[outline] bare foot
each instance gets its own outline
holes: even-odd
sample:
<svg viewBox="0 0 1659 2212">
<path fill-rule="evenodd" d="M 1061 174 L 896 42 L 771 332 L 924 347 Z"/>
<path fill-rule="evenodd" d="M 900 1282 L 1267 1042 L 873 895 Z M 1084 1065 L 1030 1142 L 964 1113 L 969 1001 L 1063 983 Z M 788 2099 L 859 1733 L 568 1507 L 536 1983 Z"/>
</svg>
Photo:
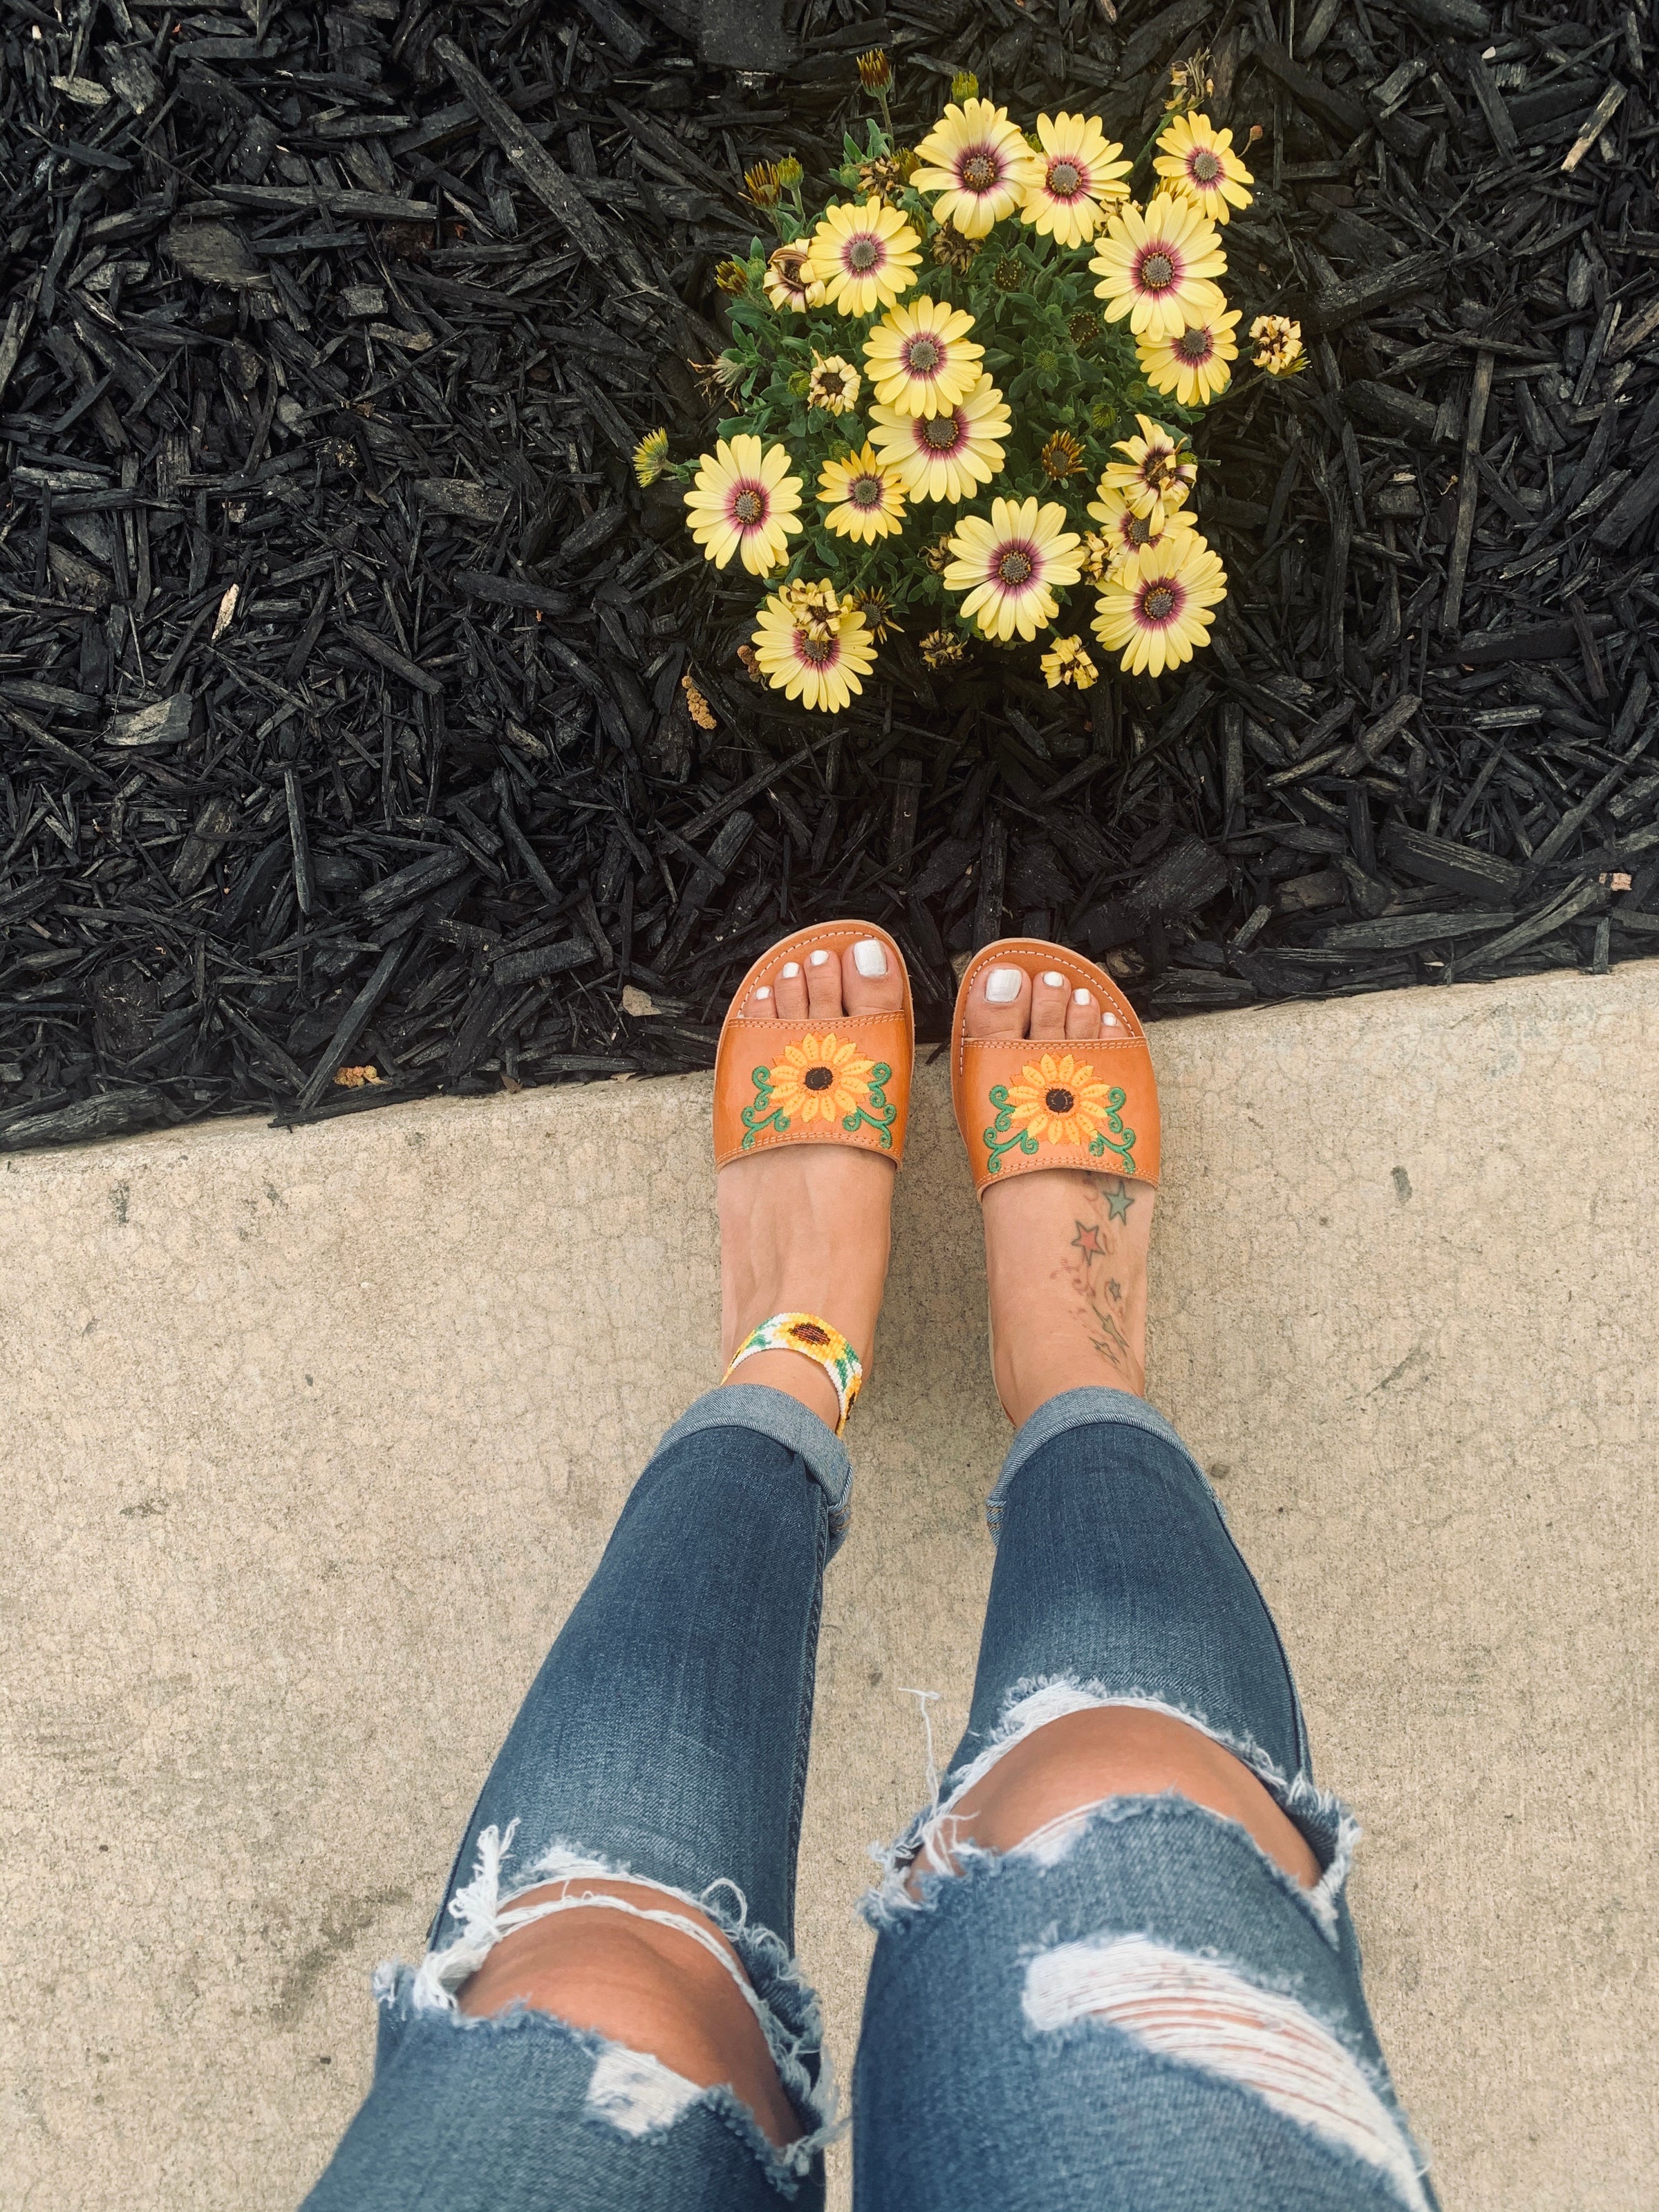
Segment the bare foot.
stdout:
<svg viewBox="0 0 1659 2212">
<path fill-rule="evenodd" d="M 994 1372 L 1001 1402 L 1017 1426 L 1048 1398 L 1069 1389 L 1103 1384 L 1142 1395 L 1145 1383 L 1147 1257 L 1155 1193 L 1152 1185 L 1114 1174 L 1056 1169 L 994 1183 L 983 1194 Z M 1096 998 L 1031 957 L 987 968 L 975 981 L 965 1018 L 969 1037 L 1030 1037 L 1035 1060 L 1043 1050 L 1086 1060 L 1088 1044 L 1110 1033 L 1118 1018 Z"/>
<path fill-rule="evenodd" d="M 888 1264 L 894 1166 L 877 1154 L 840 1145 L 784 1146 L 727 1164 L 716 1178 L 722 1259 L 722 1357 L 726 1362 L 757 1326 L 781 1311 L 805 1311 L 828 1322 L 847 1336 L 868 1369 Z M 741 1018 L 806 1021 L 829 1027 L 842 1016 L 896 1012 L 903 1005 L 902 979 L 887 948 L 871 937 L 845 949 L 811 947 L 769 969 L 740 1010 Z M 763 1384 L 793 1395 L 833 1426 L 839 1415 L 835 1389 L 823 1370 L 799 1352 L 767 1352 L 744 1362 L 732 1382 Z"/>
</svg>

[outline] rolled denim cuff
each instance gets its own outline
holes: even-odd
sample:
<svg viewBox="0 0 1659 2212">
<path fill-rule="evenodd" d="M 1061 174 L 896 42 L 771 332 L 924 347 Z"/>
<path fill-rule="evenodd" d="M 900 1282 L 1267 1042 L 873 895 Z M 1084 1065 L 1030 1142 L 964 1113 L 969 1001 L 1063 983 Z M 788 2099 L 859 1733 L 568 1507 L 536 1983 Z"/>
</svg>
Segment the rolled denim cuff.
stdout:
<svg viewBox="0 0 1659 2212">
<path fill-rule="evenodd" d="M 664 1435 L 653 1458 L 684 1438 L 710 1429 L 737 1428 L 757 1431 L 799 1455 L 825 1494 L 830 1506 L 830 1558 L 841 1547 L 849 1522 L 852 1466 L 844 1444 L 827 1424 L 794 1397 L 765 1385 L 736 1383 L 715 1387 L 696 1401 Z"/>
<path fill-rule="evenodd" d="M 1112 1388 L 1089 1386 L 1059 1394 L 1039 1407 L 1015 1434 L 995 1484 L 987 1498 L 986 1517 L 994 1541 L 999 1535 L 1003 1510 L 1012 1480 L 1030 1458 L 1057 1437 L 1078 1426 L 1112 1424 L 1138 1428 L 1168 1443 L 1185 1456 L 1208 1489 L 1207 1478 L 1170 1423 L 1138 1395 Z"/>
</svg>

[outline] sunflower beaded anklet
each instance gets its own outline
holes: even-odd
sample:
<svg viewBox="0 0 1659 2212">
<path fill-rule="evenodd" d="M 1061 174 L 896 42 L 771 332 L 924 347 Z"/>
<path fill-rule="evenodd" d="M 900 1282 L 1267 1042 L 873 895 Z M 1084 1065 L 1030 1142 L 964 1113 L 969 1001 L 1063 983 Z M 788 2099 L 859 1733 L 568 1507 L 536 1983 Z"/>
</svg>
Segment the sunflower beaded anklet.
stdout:
<svg viewBox="0 0 1659 2212">
<path fill-rule="evenodd" d="M 839 1412 L 836 1434 L 842 1434 L 864 1379 L 861 1362 L 847 1338 L 819 1317 L 801 1311 L 776 1315 L 758 1326 L 738 1350 L 721 1380 L 726 1382 L 743 1361 L 762 1352 L 781 1350 L 795 1352 L 823 1366 L 836 1393 Z"/>
</svg>

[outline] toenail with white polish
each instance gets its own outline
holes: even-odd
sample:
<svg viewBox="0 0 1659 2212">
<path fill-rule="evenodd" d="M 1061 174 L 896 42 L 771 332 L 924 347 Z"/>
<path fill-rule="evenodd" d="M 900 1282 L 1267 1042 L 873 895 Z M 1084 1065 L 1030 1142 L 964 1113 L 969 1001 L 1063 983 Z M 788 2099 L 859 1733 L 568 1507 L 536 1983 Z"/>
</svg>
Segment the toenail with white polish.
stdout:
<svg viewBox="0 0 1659 2212">
<path fill-rule="evenodd" d="M 1103 1013 L 1103 1024 L 1107 1026 L 1114 1026 L 1117 1024 L 1117 1018 L 1114 1012 L 1107 1012 Z"/>
<path fill-rule="evenodd" d="M 860 940 L 853 949 L 855 969 L 861 976 L 871 979 L 884 976 L 888 971 L 888 963 L 884 948 L 878 940 Z"/>
<path fill-rule="evenodd" d="M 772 994 L 769 987 L 761 986 L 757 988 L 755 995 L 759 1000 L 769 1000 Z"/>
<path fill-rule="evenodd" d="M 809 964 L 816 968 L 823 966 L 829 962 L 830 956 L 826 950 L 816 950 L 809 955 Z"/>
<path fill-rule="evenodd" d="M 785 964 L 781 972 L 781 978 L 793 980 L 799 977 L 801 971 L 799 963 L 791 962 Z"/>
<path fill-rule="evenodd" d="M 1046 987 L 1053 988 L 1063 988 L 1065 979 L 1060 973 L 1050 971 L 1043 975 L 1042 980 Z"/>
<path fill-rule="evenodd" d="M 1001 1005 L 1012 1003 L 1018 999 L 1023 979 L 1022 971 L 1014 968 L 995 968 L 988 974 L 985 985 L 985 996 L 988 1003 Z"/>
<path fill-rule="evenodd" d="M 1086 1006 L 1092 1003 L 1091 992 L 1083 988 L 1079 988 L 1074 991 L 1074 1003 L 1079 1006 Z"/>
</svg>

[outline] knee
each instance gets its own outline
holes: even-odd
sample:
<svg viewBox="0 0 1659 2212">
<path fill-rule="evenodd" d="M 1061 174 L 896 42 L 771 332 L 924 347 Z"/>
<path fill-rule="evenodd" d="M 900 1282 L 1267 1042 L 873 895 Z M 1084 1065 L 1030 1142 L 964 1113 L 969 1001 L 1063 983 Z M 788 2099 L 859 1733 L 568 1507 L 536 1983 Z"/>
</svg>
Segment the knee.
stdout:
<svg viewBox="0 0 1659 2212">
<path fill-rule="evenodd" d="M 1237 1757 L 1196 1728 L 1170 1715 L 1136 1707 L 1106 1705 L 1065 1716 L 1041 1725 L 1018 1741 L 952 1808 L 951 1844 L 970 1841 L 991 1850 L 1008 1850 L 1050 1822 L 1111 1797 L 1174 1792 L 1241 1824 L 1266 1854 L 1306 1888 L 1316 1886 L 1322 1871 L 1310 1844 L 1257 1777 Z"/>
<path fill-rule="evenodd" d="M 678 1928 L 602 1905 L 571 1907 L 515 1930 L 499 1942 L 458 1994 L 459 2009 L 473 2016 L 490 2016 L 518 2002 L 654 2058 L 672 2071 L 699 2087 L 729 2085 L 780 2148 L 800 2134 L 800 2125 L 783 2091 L 763 2031 L 738 1982 L 744 1972 L 734 1949 L 715 1924 L 688 1906 L 675 1905 L 676 1917 L 697 1923 L 704 1941 Z M 626 1882 L 583 1881 L 584 1893 L 611 1895 L 648 1911 L 664 1908 L 663 1893 Z M 556 1898 L 563 1885 L 550 1885 L 514 1900 L 525 1907 Z"/>
</svg>

